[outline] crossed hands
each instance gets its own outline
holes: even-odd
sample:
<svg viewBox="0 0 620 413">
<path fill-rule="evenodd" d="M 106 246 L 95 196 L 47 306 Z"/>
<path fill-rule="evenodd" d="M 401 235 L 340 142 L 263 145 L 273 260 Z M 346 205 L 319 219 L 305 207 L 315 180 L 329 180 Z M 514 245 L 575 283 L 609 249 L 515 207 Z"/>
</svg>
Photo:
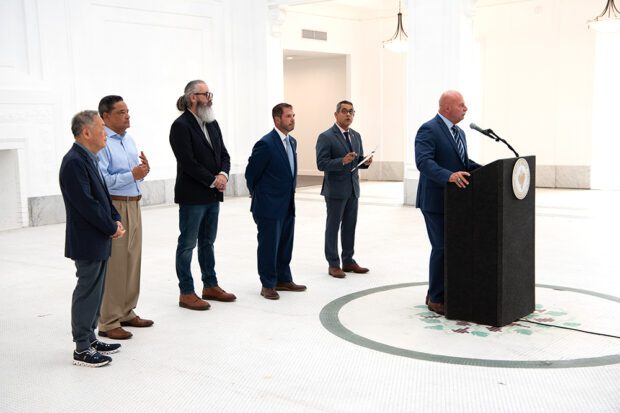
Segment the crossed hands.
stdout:
<svg viewBox="0 0 620 413">
<path fill-rule="evenodd" d="M 117 227 L 116 233 L 111 236 L 111 237 L 113 240 L 118 239 L 124 236 L 125 232 L 125 230 L 121 222 L 120 221 L 116 221 Z"/>
<path fill-rule="evenodd" d="M 213 183 L 213 185 L 218 191 L 223 192 L 226 190 L 226 187 L 228 180 L 223 174 L 220 174 L 216 175 L 215 180 Z"/>
</svg>

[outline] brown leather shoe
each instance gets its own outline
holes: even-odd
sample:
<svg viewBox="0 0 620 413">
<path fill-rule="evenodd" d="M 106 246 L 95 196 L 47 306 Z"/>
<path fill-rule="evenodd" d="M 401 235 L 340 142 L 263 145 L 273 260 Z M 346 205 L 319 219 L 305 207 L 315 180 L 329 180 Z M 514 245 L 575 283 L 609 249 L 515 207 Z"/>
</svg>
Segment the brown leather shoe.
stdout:
<svg viewBox="0 0 620 413">
<path fill-rule="evenodd" d="M 429 299 L 428 303 L 427 305 L 429 310 L 438 313 L 436 314 L 444 315 L 445 313 L 444 304 L 442 303 L 434 303 Z"/>
<path fill-rule="evenodd" d="M 103 337 L 107 337 L 111 339 L 118 340 L 122 340 L 129 339 L 134 335 L 130 332 L 125 330 L 121 327 L 118 327 L 107 331 L 103 331 L 99 330 L 98 335 Z"/>
<path fill-rule="evenodd" d="M 210 304 L 207 302 L 200 299 L 194 292 L 186 294 L 181 294 L 179 297 L 179 306 L 184 308 L 201 311 L 210 309 Z"/>
<path fill-rule="evenodd" d="M 202 293 L 202 299 L 208 299 L 218 301 L 227 302 L 231 302 L 236 300 L 236 296 L 232 293 L 228 293 L 224 290 L 218 286 L 214 286 L 216 287 L 203 288 Z"/>
<path fill-rule="evenodd" d="M 370 272 L 368 268 L 361 267 L 356 263 L 352 263 L 350 264 L 343 265 L 342 270 L 345 272 L 364 273 Z"/>
<path fill-rule="evenodd" d="M 149 327 L 153 325 L 155 323 L 151 320 L 145 319 L 141 319 L 138 315 L 132 319 L 127 321 L 124 321 L 120 322 L 121 326 L 140 327 Z"/>
<path fill-rule="evenodd" d="M 262 287 L 260 295 L 267 299 L 273 300 L 277 300 L 279 299 L 279 295 L 276 290 L 277 289 L 272 288 L 268 288 Z"/>
<path fill-rule="evenodd" d="M 279 283 L 277 284 L 275 289 L 279 291 L 288 291 L 299 292 L 304 291 L 308 288 L 304 285 L 300 285 L 296 284 L 293 282 L 287 282 L 285 283 Z"/>
<path fill-rule="evenodd" d="M 331 267 L 331 265 L 328 269 L 328 274 L 335 278 L 345 278 L 346 275 L 343 270 L 339 267 Z"/>
</svg>

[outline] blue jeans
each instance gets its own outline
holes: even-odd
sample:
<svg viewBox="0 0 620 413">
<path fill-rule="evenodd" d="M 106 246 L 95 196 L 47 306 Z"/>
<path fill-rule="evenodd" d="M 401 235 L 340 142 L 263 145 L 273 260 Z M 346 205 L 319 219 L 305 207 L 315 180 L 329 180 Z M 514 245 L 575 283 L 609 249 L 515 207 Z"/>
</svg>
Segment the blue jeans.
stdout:
<svg viewBox="0 0 620 413">
<path fill-rule="evenodd" d="M 198 242 L 198 259 L 202 275 L 203 288 L 218 286 L 215 269 L 214 247 L 213 245 L 216 238 L 219 212 L 219 201 L 207 204 L 193 205 L 179 204 L 179 225 L 180 233 L 176 253 L 176 269 L 181 294 L 194 293 L 194 285 L 191 270 L 192 253 Z"/>
</svg>

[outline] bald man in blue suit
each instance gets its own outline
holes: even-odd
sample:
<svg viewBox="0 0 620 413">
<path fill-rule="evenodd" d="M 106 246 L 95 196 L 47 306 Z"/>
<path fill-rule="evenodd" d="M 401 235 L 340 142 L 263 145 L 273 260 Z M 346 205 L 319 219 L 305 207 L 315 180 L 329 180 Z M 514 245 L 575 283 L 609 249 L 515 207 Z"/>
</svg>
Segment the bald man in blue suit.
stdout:
<svg viewBox="0 0 620 413">
<path fill-rule="evenodd" d="M 307 286 L 294 284 L 290 267 L 292 256 L 295 219 L 295 204 L 294 200 L 297 171 L 296 140 L 289 134 L 295 127 L 295 116 L 292 105 L 281 102 L 272 109 L 272 116 L 275 126 L 273 130 L 258 141 L 253 148 L 245 173 L 246 183 L 252 199 L 251 209 L 258 231 L 257 265 L 262 286 L 261 294 L 265 299 L 275 300 L 279 299 L 278 291 L 305 291 Z"/>
<path fill-rule="evenodd" d="M 464 131 L 456 125 L 462 121 L 467 111 L 462 95 L 458 92 L 453 90 L 442 93 L 439 102 L 439 113 L 432 119 L 420 126 L 415 139 L 415 157 L 417 169 L 421 172 L 417 190 L 416 207 L 420 208 L 424 217 L 429 238 L 432 247 L 429 265 L 429 285 L 426 303 L 430 310 L 443 315 L 444 311 L 444 189 L 449 184 L 453 184 L 460 188 L 465 188 L 469 183 L 467 179 L 471 171 L 482 166 L 469 159 Z"/>
</svg>

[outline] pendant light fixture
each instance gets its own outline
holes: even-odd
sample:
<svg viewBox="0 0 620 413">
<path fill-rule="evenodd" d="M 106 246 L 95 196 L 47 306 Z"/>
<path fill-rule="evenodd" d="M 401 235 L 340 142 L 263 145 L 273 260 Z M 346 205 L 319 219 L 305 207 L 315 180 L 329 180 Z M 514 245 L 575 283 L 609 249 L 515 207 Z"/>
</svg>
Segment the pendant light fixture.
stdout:
<svg viewBox="0 0 620 413">
<path fill-rule="evenodd" d="M 399 7 L 397 17 L 397 27 L 395 32 L 393 36 L 389 39 L 383 42 L 383 47 L 393 52 L 401 53 L 407 51 L 408 43 L 408 36 L 404 30 L 402 22 L 401 4 L 400 0 L 399 1 Z"/>
<path fill-rule="evenodd" d="M 588 27 L 600 32 L 616 32 L 620 31 L 620 11 L 615 4 L 615 0 L 607 0 L 606 6 L 602 13 L 598 16 L 588 21 Z"/>
</svg>

